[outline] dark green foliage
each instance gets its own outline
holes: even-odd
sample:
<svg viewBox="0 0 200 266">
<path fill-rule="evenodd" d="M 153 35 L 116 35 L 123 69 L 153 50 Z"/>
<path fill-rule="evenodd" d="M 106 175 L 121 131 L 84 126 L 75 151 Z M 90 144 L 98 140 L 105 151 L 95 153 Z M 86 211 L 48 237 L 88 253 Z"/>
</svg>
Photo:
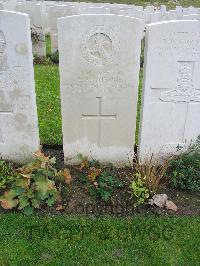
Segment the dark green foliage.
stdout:
<svg viewBox="0 0 200 266">
<path fill-rule="evenodd" d="M 171 183 L 173 187 L 194 192 L 200 192 L 200 136 L 199 136 L 194 144 L 190 145 L 190 146 L 187 151 L 182 153 L 173 160 L 170 161 L 170 164 L 167 173 L 171 178 Z"/>
<path fill-rule="evenodd" d="M 168 173 L 171 177 L 171 183 L 173 187 L 185 190 L 189 190 L 193 192 L 198 191 L 196 192 L 200 192 L 200 153 L 196 152 L 192 153 L 186 154 L 184 154 L 175 159 L 170 162 L 170 166 L 168 170 Z"/>
<path fill-rule="evenodd" d="M 87 174 L 81 174 L 81 180 L 83 184 L 84 184 L 86 189 L 90 194 L 98 199 L 101 199 L 106 202 L 110 200 L 115 190 L 123 187 L 123 182 L 119 180 L 117 176 L 114 172 L 110 171 L 106 171 L 92 167 L 91 167 L 88 172 Z"/>
<path fill-rule="evenodd" d="M 55 64 L 59 64 L 59 52 L 57 51 L 53 52 L 55 53 L 51 53 L 50 57 L 51 61 Z"/>
<path fill-rule="evenodd" d="M 98 183 L 97 195 L 105 201 L 111 200 L 110 199 L 113 193 L 116 188 L 121 188 L 123 187 L 123 183 L 114 175 L 112 173 L 104 172 L 99 176 Z"/>
</svg>

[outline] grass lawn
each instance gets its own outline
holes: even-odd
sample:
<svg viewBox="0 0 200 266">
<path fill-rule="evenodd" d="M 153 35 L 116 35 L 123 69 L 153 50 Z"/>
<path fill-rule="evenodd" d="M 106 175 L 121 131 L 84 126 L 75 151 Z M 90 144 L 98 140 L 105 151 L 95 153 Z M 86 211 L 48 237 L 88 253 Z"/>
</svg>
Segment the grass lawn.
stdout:
<svg viewBox="0 0 200 266">
<path fill-rule="evenodd" d="M 87 218 L 63 216 L 36 216 L 26 217 L 19 214 L 1 214 L 1 220 L 0 235 L 1 239 L 0 246 L 0 265 L 199 265 L 200 257 L 200 219 L 196 217 L 190 218 L 177 218 L 139 217 L 129 219 L 111 218 L 107 217 Z"/>
<path fill-rule="evenodd" d="M 46 39 L 45 37 L 46 41 L 46 54 L 49 55 L 51 54 L 51 42 L 50 35 L 46 35 Z"/>
<path fill-rule="evenodd" d="M 35 80 L 36 86 L 37 102 L 39 122 L 40 135 L 41 143 L 44 144 L 62 144 L 61 115 L 60 95 L 59 74 L 58 65 L 34 65 L 35 73 Z"/>
</svg>

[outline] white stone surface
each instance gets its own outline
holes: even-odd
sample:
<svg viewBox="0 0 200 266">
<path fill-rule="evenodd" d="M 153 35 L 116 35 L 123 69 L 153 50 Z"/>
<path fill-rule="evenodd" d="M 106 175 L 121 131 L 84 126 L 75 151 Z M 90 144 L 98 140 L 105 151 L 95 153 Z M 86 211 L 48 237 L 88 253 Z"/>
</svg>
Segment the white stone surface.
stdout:
<svg viewBox="0 0 200 266">
<path fill-rule="evenodd" d="M 81 8 L 80 8 L 78 13 L 81 14 L 110 14 L 110 9 L 106 7 L 83 7 Z"/>
<path fill-rule="evenodd" d="M 32 32 L 34 32 L 38 34 L 38 41 L 37 41 L 34 43 L 32 38 L 33 48 L 33 54 L 39 56 L 39 57 L 46 56 L 46 51 L 45 32 L 44 27 L 41 10 L 41 5 L 39 4 L 36 5 L 32 5 L 31 10 L 31 14 L 30 14 L 33 20 L 31 21 L 33 22 L 31 26 L 32 28 Z"/>
<path fill-rule="evenodd" d="M 127 9 L 125 10 L 120 10 L 118 14 L 120 15 L 132 17 L 141 19 L 146 21 L 145 13 L 143 11 L 139 11 L 135 9 Z"/>
<path fill-rule="evenodd" d="M 161 5 L 160 7 L 160 11 L 163 12 L 167 12 L 167 7 L 165 5 Z"/>
<path fill-rule="evenodd" d="M 127 162 L 134 149 L 137 102 L 140 62 L 141 40 L 144 29 L 144 25 L 141 20 L 121 16 L 111 15 L 82 15 L 58 19 L 60 66 L 61 90 L 62 118 L 63 122 L 63 138 L 65 159 L 66 163 L 75 163 L 77 159 L 77 154 L 80 153 L 103 162 L 108 161 L 115 163 Z"/>
<path fill-rule="evenodd" d="M 159 156 L 165 155 L 176 152 L 178 146 L 185 148 L 200 135 L 200 43 L 200 21 L 172 21 L 154 24 L 147 26 L 147 33 L 145 57 L 146 57 L 144 78 L 142 111 L 140 132 L 139 153 L 140 158 L 142 159 L 153 153 Z"/>
<path fill-rule="evenodd" d="M 182 21 L 182 15 L 180 13 L 174 12 L 154 12 L 156 13 L 152 13 L 151 16 L 151 23 L 163 22 L 164 21 L 177 20 L 181 19 Z"/>
<path fill-rule="evenodd" d="M 46 50 L 45 35 L 43 21 L 42 17 L 41 8 L 40 4 L 29 2 L 25 3 L 27 4 L 21 3 L 17 4 L 15 9 L 16 9 L 17 12 L 19 12 L 27 14 L 30 16 L 30 20 L 32 35 L 32 44 L 33 54 L 40 57 L 45 56 L 46 56 Z"/>
<path fill-rule="evenodd" d="M 4 10 L 4 6 L 3 2 L 0 2 L 0 10 Z"/>
<path fill-rule="evenodd" d="M 58 5 L 54 6 L 50 6 L 49 9 L 49 22 L 50 28 L 51 46 L 51 51 L 54 52 L 58 50 L 58 35 L 57 22 L 58 18 L 68 16 L 76 15 L 77 13 L 77 9 L 75 6 L 63 5 Z"/>
<path fill-rule="evenodd" d="M 200 15 L 198 14 L 191 14 L 189 15 L 185 15 L 183 16 L 183 20 L 200 20 Z"/>
<path fill-rule="evenodd" d="M 37 122 L 36 100 L 35 98 L 34 83 L 33 64 L 30 29 L 30 24 L 28 15 L 12 12 L 0 11 L 0 158 L 23 162 L 33 157 L 31 154 L 39 149 L 39 136 Z"/>
</svg>

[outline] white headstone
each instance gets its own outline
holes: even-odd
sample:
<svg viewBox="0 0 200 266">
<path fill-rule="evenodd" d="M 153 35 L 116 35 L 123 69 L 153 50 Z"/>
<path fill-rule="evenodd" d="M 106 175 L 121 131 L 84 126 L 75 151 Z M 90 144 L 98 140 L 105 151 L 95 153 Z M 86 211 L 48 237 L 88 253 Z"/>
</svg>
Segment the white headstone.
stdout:
<svg viewBox="0 0 200 266">
<path fill-rule="evenodd" d="M 160 12 L 167 12 L 167 7 L 165 5 L 161 5 L 160 8 Z"/>
<path fill-rule="evenodd" d="M 71 16 L 77 14 L 77 9 L 75 6 L 63 5 L 58 5 L 54 6 L 50 6 L 49 9 L 49 22 L 50 28 L 51 46 L 51 51 L 54 52 L 58 50 L 58 35 L 57 22 L 58 18 L 67 16 Z"/>
<path fill-rule="evenodd" d="M 177 146 L 186 147 L 191 143 L 191 141 L 196 139 L 200 133 L 200 40 L 200 21 L 173 21 L 149 25 L 147 28 L 145 75 L 143 90 L 143 101 L 141 122 L 139 152 L 140 158 L 146 157 L 152 153 L 156 154 L 165 155 L 171 152 L 176 152 Z"/>
<path fill-rule="evenodd" d="M 177 13 L 181 13 L 182 14 L 183 13 L 183 9 L 182 6 L 176 6 L 175 10 Z"/>
<path fill-rule="evenodd" d="M 37 122 L 36 100 L 35 96 L 34 85 L 33 60 L 31 43 L 30 24 L 28 15 L 12 12 L 4 11 L 0 11 L 0 158 L 18 161 L 24 161 L 32 158 L 32 152 L 39 150 L 39 136 Z"/>
<path fill-rule="evenodd" d="M 185 15 L 182 17 L 184 21 L 185 20 L 200 20 L 200 15 L 198 14 L 188 14 L 190 15 Z"/>
<path fill-rule="evenodd" d="M 199 9 L 197 8 L 195 8 L 191 6 L 192 7 L 183 8 L 183 15 L 195 14 L 199 14 Z"/>
<path fill-rule="evenodd" d="M 77 158 L 78 153 L 94 158 L 102 162 L 109 161 L 115 163 L 128 162 L 128 155 L 133 152 L 134 147 L 138 89 L 140 62 L 141 40 L 144 29 L 144 25 L 141 20 L 121 16 L 111 15 L 82 15 L 63 18 L 59 19 L 58 25 L 59 31 L 59 42 L 60 64 L 62 114 L 63 124 L 63 137 L 65 160 L 68 163 L 75 163 Z"/>
<path fill-rule="evenodd" d="M 128 9 L 124 10 L 120 10 L 118 14 L 119 15 L 127 16 L 137 18 L 146 20 L 145 19 L 145 15 L 143 11 L 139 11 L 134 9 Z"/>
<path fill-rule="evenodd" d="M 41 8 L 40 4 L 28 2 L 25 4 L 18 4 L 16 7 L 16 11 L 28 14 L 30 16 L 30 20 L 32 36 L 32 42 L 33 54 L 40 57 L 45 56 L 46 56 L 46 50 L 45 35 L 43 21 L 42 17 Z"/>
<path fill-rule="evenodd" d="M 32 5 L 31 10 L 31 14 L 30 14 L 33 20 L 32 21 L 31 30 L 32 28 L 32 36 L 33 50 L 33 54 L 34 54 L 40 57 L 42 56 L 46 56 L 46 50 L 45 33 L 44 26 L 42 17 L 41 6 L 42 5 L 38 4 L 36 5 Z M 33 35 L 36 34 L 37 34 L 37 39 L 35 40 L 33 39 Z"/>
<path fill-rule="evenodd" d="M 106 7 L 83 7 L 79 9 L 79 14 L 110 14 L 110 9 Z"/>
<path fill-rule="evenodd" d="M 180 13 L 172 12 L 168 11 L 170 12 L 156 12 L 151 14 L 151 23 L 163 22 L 164 21 L 177 20 L 182 19 L 182 15 Z"/>
</svg>

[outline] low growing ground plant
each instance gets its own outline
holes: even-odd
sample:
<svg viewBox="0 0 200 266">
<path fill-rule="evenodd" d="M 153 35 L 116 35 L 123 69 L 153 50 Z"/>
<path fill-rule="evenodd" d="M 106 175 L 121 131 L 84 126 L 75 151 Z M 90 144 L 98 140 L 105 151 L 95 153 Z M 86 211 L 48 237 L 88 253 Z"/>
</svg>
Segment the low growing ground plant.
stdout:
<svg viewBox="0 0 200 266">
<path fill-rule="evenodd" d="M 142 177 L 140 173 L 137 173 L 136 175 L 136 179 L 132 181 L 130 187 L 132 190 L 134 195 L 137 199 L 137 201 L 134 206 L 136 207 L 140 205 L 140 204 L 144 204 L 144 203 L 148 198 L 149 200 L 150 193 L 148 188 L 147 188 L 145 183 L 146 177 Z"/>
<path fill-rule="evenodd" d="M 133 194 L 137 199 L 135 206 L 136 207 L 146 202 L 146 200 L 150 198 L 149 197 L 154 195 L 157 191 L 162 183 L 166 182 L 166 178 L 167 179 L 165 174 L 169 166 L 170 162 L 172 159 L 172 157 L 166 159 L 161 162 L 158 161 L 153 154 L 142 162 L 141 163 L 138 159 L 134 163 L 133 167 L 135 174 L 130 186 L 131 190 Z"/>
<path fill-rule="evenodd" d="M 175 188 L 192 191 L 193 192 L 200 192 L 200 137 L 199 137 L 196 142 L 196 143 L 190 146 L 187 151 L 179 154 L 175 159 L 170 161 L 169 167 L 167 173 L 167 175 L 171 177 L 171 185 Z"/>
<path fill-rule="evenodd" d="M 59 53 L 60 52 L 56 51 L 52 53 L 51 52 L 50 57 L 51 61 L 55 64 L 59 64 Z"/>
<path fill-rule="evenodd" d="M 80 177 L 81 182 L 85 185 L 84 186 L 85 190 L 90 193 L 89 194 L 97 199 L 100 199 L 106 202 L 107 202 L 112 199 L 111 198 L 115 190 L 123 187 L 123 182 L 117 177 L 117 173 L 111 168 L 109 167 L 105 168 L 101 166 L 100 166 L 99 162 L 94 160 L 94 161 L 89 162 L 86 157 L 82 157 L 83 160 L 79 168 L 81 172 Z"/>
<path fill-rule="evenodd" d="M 17 174 L 14 170 L 13 165 L 10 163 L 8 163 L 4 162 L 6 161 L 0 160 L 0 189 L 3 189 L 11 184 L 15 179 L 17 175 Z"/>
<path fill-rule="evenodd" d="M 52 63 L 51 59 L 48 57 L 34 55 L 33 58 L 34 65 L 35 64 L 40 64 L 47 65 L 51 65 Z"/>
<path fill-rule="evenodd" d="M 32 162 L 18 169 L 15 173 L 15 179 L 13 175 L 11 185 L 8 190 L 7 188 L 0 197 L 0 202 L 1 206 L 5 209 L 9 209 L 18 208 L 16 209 L 21 210 L 26 214 L 32 214 L 34 210 L 39 208 L 43 205 L 53 206 L 57 202 L 61 200 L 60 192 L 56 185 L 55 180 L 60 180 L 65 181 L 69 179 L 69 173 L 65 170 L 58 173 L 54 167 L 55 158 L 51 158 L 51 159 L 40 152 L 35 153 L 36 159 Z"/>
</svg>

